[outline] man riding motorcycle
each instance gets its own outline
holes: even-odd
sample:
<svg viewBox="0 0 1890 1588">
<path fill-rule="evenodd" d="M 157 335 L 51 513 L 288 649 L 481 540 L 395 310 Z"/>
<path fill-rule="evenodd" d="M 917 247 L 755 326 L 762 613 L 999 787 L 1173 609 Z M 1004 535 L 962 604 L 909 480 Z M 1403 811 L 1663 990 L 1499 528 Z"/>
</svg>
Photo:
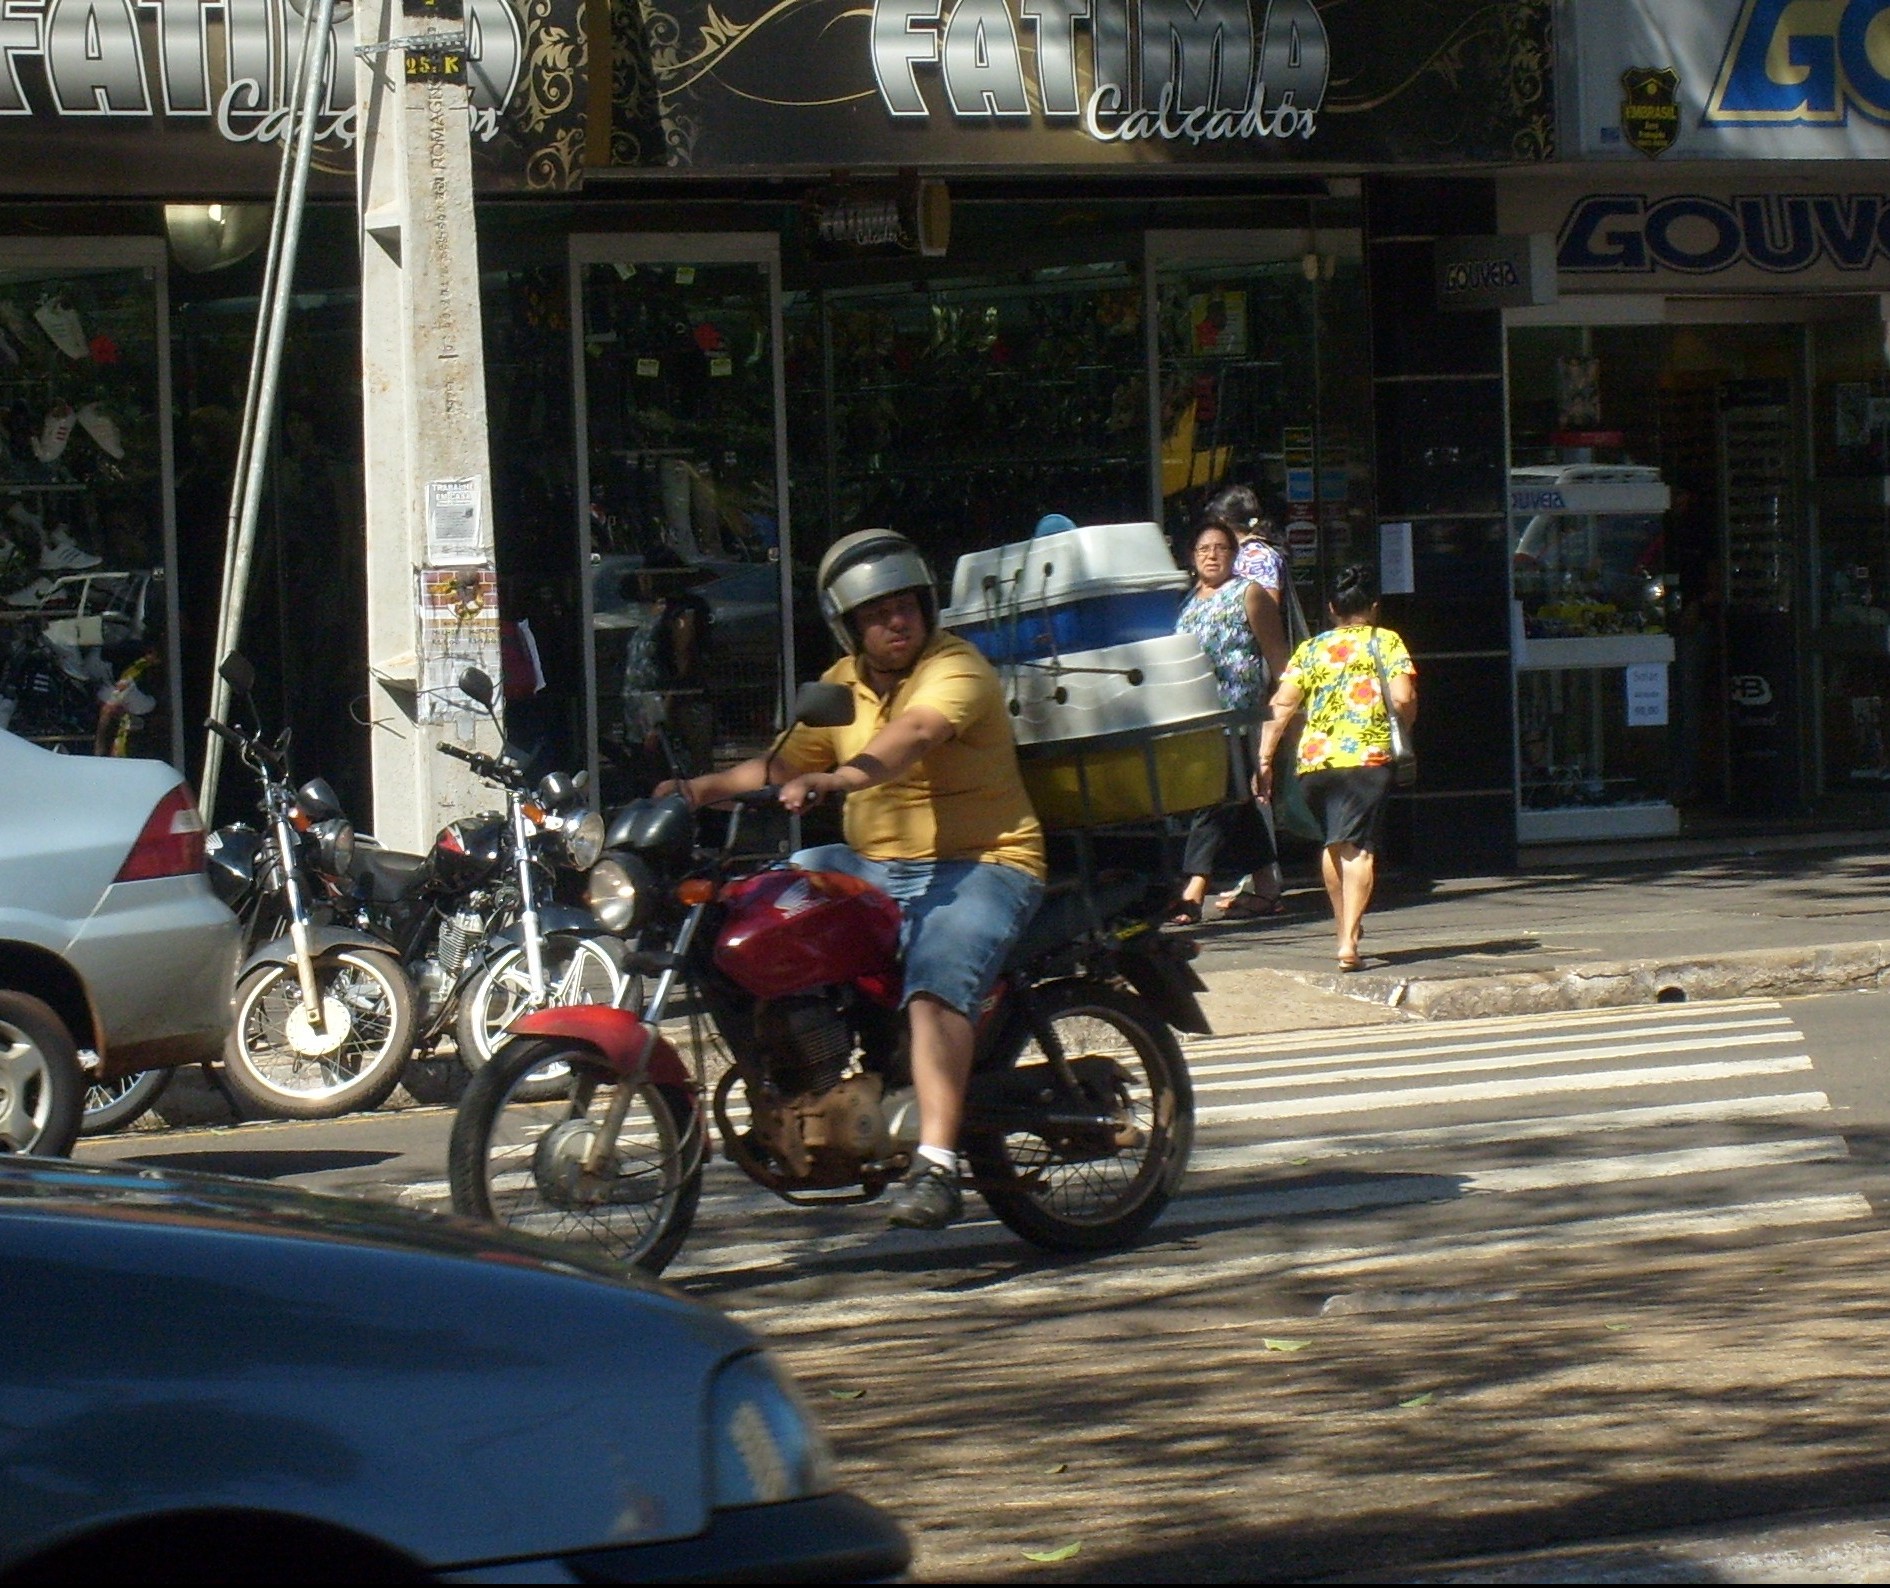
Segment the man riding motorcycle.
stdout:
<svg viewBox="0 0 1890 1588">
<path fill-rule="evenodd" d="M 909 540 L 888 529 L 869 529 L 845 536 L 826 551 L 816 576 L 819 608 L 844 655 L 822 677 L 852 689 L 857 703 L 854 722 L 842 728 L 796 727 L 773 756 L 656 789 L 659 795 L 677 787 L 697 806 L 778 782 L 781 804 L 797 813 L 830 795 L 846 795 L 843 843 L 800 851 L 790 863 L 811 870 L 847 872 L 883 890 L 902 905 L 901 945 L 912 1073 L 921 1116 L 921 1143 L 906 1179 L 886 1196 L 890 1223 L 911 1228 L 942 1228 L 963 1214 L 957 1144 L 974 1052 L 974 1020 L 1009 952 L 1041 901 L 1046 868 L 1042 830 L 1021 780 L 1008 712 L 996 672 L 975 647 L 939 628 L 932 570 Z"/>
</svg>

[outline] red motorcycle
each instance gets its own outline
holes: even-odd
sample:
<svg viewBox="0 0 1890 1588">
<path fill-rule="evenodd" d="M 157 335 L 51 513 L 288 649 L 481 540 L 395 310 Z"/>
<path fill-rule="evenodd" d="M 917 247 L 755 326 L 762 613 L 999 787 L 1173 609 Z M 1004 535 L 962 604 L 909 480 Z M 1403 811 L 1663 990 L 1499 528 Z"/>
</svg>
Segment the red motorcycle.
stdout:
<svg viewBox="0 0 1890 1588">
<path fill-rule="evenodd" d="M 524 1018 L 463 1094 L 452 1133 L 448 1171 L 456 1211 L 588 1246 L 656 1274 L 676 1256 L 693 1222 L 710 1145 L 705 1096 L 723 1153 L 753 1180 L 791 1202 L 870 1201 L 906 1172 L 919 1139 L 897 957 L 901 911 L 893 899 L 848 874 L 806 872 L 739 851 L 743 812 L 776 802 L 772 787 L 738 798 L 719 851 L 696 849 L 696 815 L 681 797 L 636 801 L 617 814 L 588 890 L 598 919 L 636 944 L 628 963 L 656 983 L 643 1016 L 601 1005 L 552 1008 Z M 1174 1031 L 1206 1032 L 1189 945 L 1158 929 L 1167 894 L 1141 877 L 1095 876 L 1054 882 L 978 1015 L 976 1055 L 961 1140 L 971 1185 L 1015 1234 L 1060 1253 L 1119 1249 L 1140 1235 L 1168 1203 L 1186 1167 L 1193 1133 L 1193 1091 Z M 851 719 L 848 691 L 806 685 L 795 718 L 820 725 Z M 674 1001 L 688 1021 L 695 1073 L 660 1028 Z"/>
</svg>

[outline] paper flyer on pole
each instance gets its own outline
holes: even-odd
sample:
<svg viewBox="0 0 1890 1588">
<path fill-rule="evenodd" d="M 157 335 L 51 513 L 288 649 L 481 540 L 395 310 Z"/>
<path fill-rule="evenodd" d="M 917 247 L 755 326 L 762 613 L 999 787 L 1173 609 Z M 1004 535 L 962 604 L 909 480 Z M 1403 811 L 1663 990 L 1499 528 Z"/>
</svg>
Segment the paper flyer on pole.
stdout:
<svg viewBox="0 0 1890 1588">
<path fill-rule="evenodd" d="M 496 573 L 491 568 L 429 567 L 418 571 L 419 653 L 418 722 L 436 724 L 450 723 L 473 709 L 457 685 L 466 668 L 479 667 L 499 685 L 502 671 Z"/>
</svg>

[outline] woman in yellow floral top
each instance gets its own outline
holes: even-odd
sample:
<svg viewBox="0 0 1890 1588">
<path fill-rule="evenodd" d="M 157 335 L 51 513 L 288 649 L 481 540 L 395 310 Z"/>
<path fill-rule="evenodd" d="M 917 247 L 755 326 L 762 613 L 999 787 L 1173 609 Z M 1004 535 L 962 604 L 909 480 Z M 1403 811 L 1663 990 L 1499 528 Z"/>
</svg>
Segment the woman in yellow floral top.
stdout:
<svg viewBox="0 0 1890 1588">
<path fill-rule="evenodd" d="M 1358 941 L 1375 880 L 1374 852 L 1380 841 L 1384 809 L 1391 787 L 1390 712 L 1395 711 L 1407 731 L 1416 719 L 1415 669 L 1403 641 L 1395 632 L 1378 626 L 1378 592 L 1371 568 L 1356 564 L 1341 570 L 1328 603 L 1335 627 L 1304 642 L 1294 651 L 1272 697 L 1270 716 L 1261 737 L 1254 792 L 1261 799 L 1271 798 L 1273 757 L 1287 729 L 1303 709 L 1307 720 L 1299 742 L 1298 775 L 1307 803 L 1326 831 L 1321 870 L 1335 916 L 1339 967 L 1348 971 L 1360 969 Z M 1389 702 L 1380 686 L 1381 670 L 1389 689 Z"/>
</svg>

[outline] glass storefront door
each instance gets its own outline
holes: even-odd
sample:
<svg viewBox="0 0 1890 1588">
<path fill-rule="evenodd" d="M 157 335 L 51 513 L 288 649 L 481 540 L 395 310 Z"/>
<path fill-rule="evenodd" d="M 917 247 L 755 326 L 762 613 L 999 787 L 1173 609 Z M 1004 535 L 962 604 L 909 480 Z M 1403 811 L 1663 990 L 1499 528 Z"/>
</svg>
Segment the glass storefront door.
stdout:
<svg viewBox="0 0 1890 1588">
<path fill-rule="evenodd" d="M 170 438 L 164 251 L 158 239 L 69 239 L 54 242 L 0 241 L 0 725 L 61 752 L 149 756 L 183 764 L 176 636 Z"/>
<path fill-rule="evenodd" d="M 582 442 L 578 462 L 592 754 L 606 804 L 642 794 L 669 774 L 672 754 L 692 774 L 761 752 L 778 726 L 793 662 L 791 630 L 784 622 L 790 552 L 784 499 L 778 267 L 775 237 L 591 238 L 573 238 L 574 350 Z"/>
<path fill-rule="evenodd" d="M 1149 287 L 1156 332 L 1150 351 L 1155 399 L 1152 491 L 1171 542 L 1182 549 L 1206 501 L 1226 485 L 1245 484 L 1255 489 L 1274 538 L 1286 550 L 1309 618 L 1318 627 L 1326 572 L 1348 553 L 1356 529 L 1371 524 L 1373 486 L 1369 444 L 1369 357 L 1357 341 L 1366 322 L 1358 238 L 1354 230 L 1313 235 L 1304 230 L 1236 233 L 1150 233 Z"/>
</svg>

